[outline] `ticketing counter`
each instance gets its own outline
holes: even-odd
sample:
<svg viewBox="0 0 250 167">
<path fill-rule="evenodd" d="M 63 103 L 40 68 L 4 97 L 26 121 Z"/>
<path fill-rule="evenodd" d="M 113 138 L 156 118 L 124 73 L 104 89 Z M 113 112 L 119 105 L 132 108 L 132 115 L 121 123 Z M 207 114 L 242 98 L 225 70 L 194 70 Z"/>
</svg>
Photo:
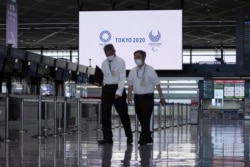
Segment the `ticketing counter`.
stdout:
<svg viewBox="0 0 250 167">
<path fill-rule="evenodd" d="M 24 128 L 24 123 L 27 121 L 37 121 L 37 134 L 34 134 L 34 137 L 41 138 L 45 136 L 51 135 L 55 136 L 68 133 L 67 128 L 71 123 L 76 131 L 81 131 L 80 123 L 82 115 L 81 105 L 90 103 L 100 106 L 100 98 L 88 99 L 87 93 L 91 94 L 91 90 L 87 91 L 88 79 L 89 77 L 94 74 L 95 70 L 94 68 L 76 64 L 60 59 L 55 59 L 37 54 L 14 48 L 4 46 L 0 46 L 0 100 L 1 98 L 0 107 L 0 122 L 5 123 L 5 135 L 1 134 L 0 135 L 5 137 L 8 141 L 9 124 L 21 124 L 20 129 L 22 133 L 27 132 Z M 52 126 L 48 125 L 52 122 Z"/>
</svg>

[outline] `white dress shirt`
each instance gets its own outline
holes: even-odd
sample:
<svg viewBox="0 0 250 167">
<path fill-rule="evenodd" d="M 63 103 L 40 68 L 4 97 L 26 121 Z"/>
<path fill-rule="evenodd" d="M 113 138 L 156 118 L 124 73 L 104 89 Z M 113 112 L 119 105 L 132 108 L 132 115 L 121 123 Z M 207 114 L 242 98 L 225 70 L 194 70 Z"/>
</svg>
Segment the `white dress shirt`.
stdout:
<svg viewBox="0 0 250 167">
<path fill-rule="evenodd" d="M 118 84 L 118 88 L 116 92 L 116 94 L 121 96 L 123 92 L 126 78 L 126 68 L 125 63 L 123 59 L 117 56 L 115 56 L 114 60 L 110 62 L 106 59 L 102 62 L 102 70 L 104 75 L 103 82 L 104 86 L 106 84 Z"/>
<path fill-rule="evenodd" d="M 144 94 L 153 93 L 156 85 L 159 85 L 160 83 L 159 79 L 156 72 L 155 71 L 152 66 L 144 64 L 141 68 L 135 67 L 130 71 L 128 78 L 128 85 L 133 86 L 133 90 L 135 94 Z"/>
</svg>

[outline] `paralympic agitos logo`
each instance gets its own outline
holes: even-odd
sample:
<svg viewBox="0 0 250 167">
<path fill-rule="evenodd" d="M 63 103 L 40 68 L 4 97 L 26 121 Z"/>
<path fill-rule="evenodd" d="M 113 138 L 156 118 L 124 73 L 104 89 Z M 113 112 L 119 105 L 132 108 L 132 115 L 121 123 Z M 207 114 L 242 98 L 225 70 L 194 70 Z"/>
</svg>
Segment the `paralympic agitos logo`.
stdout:
<svg viewBox="0 0 250 167">
<path fill-rule="evenodd" d="M 148 37 L 151 42 L 147 44 L 151 47 L 151 48 L 153 52 L 154 52 L 158 51 L 159 47 L 163 44 L 158 41 L 160 41 L 162 36 L 160 31 L 159 30 L 155 31 L 151 30 L 148 35 Z"/>
</svg>

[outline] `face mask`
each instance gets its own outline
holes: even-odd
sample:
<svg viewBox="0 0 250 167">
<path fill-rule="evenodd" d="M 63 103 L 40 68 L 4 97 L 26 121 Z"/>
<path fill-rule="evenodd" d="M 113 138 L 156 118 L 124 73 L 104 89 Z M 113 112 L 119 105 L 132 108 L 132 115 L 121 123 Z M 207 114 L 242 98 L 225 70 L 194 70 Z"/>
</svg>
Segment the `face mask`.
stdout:
<svg viewBox="0 0 250 167">
<path fill-rule="evenodd" d="M 107 57 L 108 61 L 113 61 L 115 57 L 115 55 L 112 55 Z"/>
<path fill-rule="evenodd" d="M 140 59 L 135 59 L 135 62 L 137 66 L 139 66 L 143 64 L 142 60 Z"/>
</svg>

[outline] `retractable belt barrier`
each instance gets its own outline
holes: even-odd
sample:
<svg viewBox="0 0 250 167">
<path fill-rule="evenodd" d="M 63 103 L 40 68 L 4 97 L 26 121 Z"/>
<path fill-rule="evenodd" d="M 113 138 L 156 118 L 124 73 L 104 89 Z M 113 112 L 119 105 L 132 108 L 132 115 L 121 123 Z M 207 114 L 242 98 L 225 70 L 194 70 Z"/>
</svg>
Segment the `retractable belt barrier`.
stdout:
<svg viewBox="0 0 250 167">
<path fill-rule="evenodd" d="M 5 100 L 5 141 L 12 141 L 9 137 L 9 98 L 19 98 L 21 101 L 21 125 L 20 132 L 24 133 L 28 131 L 24 129 L 24 102 L 30 102 L 37 103 L 38 107 L 38 112 L 37 135 L 33 136 L 39 139 L 44 138 L 42 137 L 47 137 L 47 134 L 43 135 L 42 132 L 42 103 L 45 102 L 45 110 L 44 131 L 48 131 L 48 124 L 47 115 L 48 103 L 54 103 L 54 130 L 53 134 L 48 135 L 51 136 L 65 135 L 71 133 L 67 129 L 67 103 L 77 103 L 76 118 L 76 130 L 73 132 L 82 132 L 81 123 L 81 109 L 80 104 L 94 104 L 98 105 L 98 111 L 97 126 L 96 131 L 101 129 L 101 99 L 76 98 L 68 98 L 52 96 L 50 97 L 23 95 L 18 95 L 0 94 L 0 97 Z M 190 104 L 174 103 L 168 103 L 162 107 L 159 103 L 155 103 L 154 108 L 157 108 L 157 111 L 154 111 L 151 117 L 151 130 L 152 132 L 160 130 L 177 126 L 181 126 L 186 125 L 190 123 Z M 64 115 L 63 120 L 63 126 L 62 128 L 59 122 L 59 128 L 57 128 L 58 110 L 57 104 L 61 102 L 64 106 L 63 114 Z M 135 127 L 134 132 L 139 132 L 139 122 L 136 113 L 134 112 L 135 123 Z M 122 127 L 121 126 L 120 122 L 118 127 Z M 60 133 L 61 128 L 64 130 Z M 59 115 L 59 121 L 60 119 L 60 113 Z M 154 126 L 157 125 L 157 127 Z"/>
<path fill-rule="evenodd" d="M 167 103 L 167 104 L 163 106 L 159 104 L 157 104 L 156 102 L 155 107 L 158 107 L 156 112 L 155 109 L 151 117 L 151 132 L 158 131 L 164 129 L 182 126 L 186 125 L 190 123 L 190 106 L 189 104 L 175 103 Z M 135 125 L 134 133 L 135 132 L 139 132 L 139 122 L 136 113 L 134 113 Z M 128 106 L 135 106 L 132 104 Z"/>
</svg>

